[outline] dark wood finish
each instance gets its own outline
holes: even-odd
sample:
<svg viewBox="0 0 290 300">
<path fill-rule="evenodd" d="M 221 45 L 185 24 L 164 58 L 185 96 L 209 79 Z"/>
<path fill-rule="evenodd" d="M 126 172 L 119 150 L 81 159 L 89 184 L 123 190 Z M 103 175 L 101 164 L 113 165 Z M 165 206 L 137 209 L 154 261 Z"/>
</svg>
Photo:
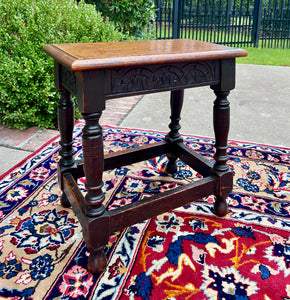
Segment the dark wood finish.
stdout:
<svg viewBox="0 0 290 300">
<path fill-rule="evenodd" d="M 80 193 L 78 189 L 77 184 L 73 177 L 69 172 L 64 175 L 64 190 L 70 200 L 73 204 L 73 207 L 83 227 L 83 232 L 85 233 L 91 230 L 95 230 L 94 235 L 86 235 L 85 238 L 87 245 L 90 249 L 101 249 L 104 244 L 104 235 L 109 239 L 109 234 L 118 231 L 142 221 L 156 216 L 156 210 L 160 214 L 202 198 L 208 195 L 215 194 L 217 190 L 217 181 L 215 176 L 213 175 L 180 187 L 156 195 L 107 212 L 107 210 L 100 218 L 86 218 L 86 214 L 84 213 L 84 209 L 86 206 L 84 197 Z M 98 227 L 95 226 L 99 223 Z"/>
<path fill-rule="evenodd" d="M 233 175 L 227 164 L 227 142 L 229 126 L 229 103 L 226 97 L 235 85 L 235 57 L 246 56 L 246 51 L 194 40 L 168 40 L 164 41 L 151 41 L 49 45 L 44 47 L 45 51 L 55 59 L 55 83 L 60 93 L 59 108 L 59 127 L 61 135 L 61 159 L 59 165 L 59 178 L 61 189 L 63 190 L 62 205 L 67 206 L 71 205 L 82 226 L 84 239 L 89 250 L 88 268 L 91 273 L 102 272 L 106 267 L 107 263 L 103 248 L 107 243 L 112 232 L 117 231 L 144 220 L 212 194 L 217 198 L 214 208 L 217 215 L 222 216 L 227 212 L 226 199 L 232 189 Z M 169 132 L 164 141 L 157 143 L 106 155 L 103 154 L 102 130 L 99 120 L 107 99 L 123 96 L 167 91 L 171 91 L 170 105 L 171 109 Z M 168 159 L 167 172 L 173 173 L 177 171 L 176 161 L 178 157 L 201 174 L 203 178 L 195 182 L 108 212 L 102 203 L 104 199 L 102 175 L 103 171 L 155 157 L 167 153 Z M 217 95 L 214 105 L 214 125 L 216 141 L 215 164 L 209 161 L 183 144 L 179 131 L 184 88 L 209 85 Z M 86 122 L 83 131 L 83 147 L 84 161 L 76 163 L 73 158 L 72 138 L 73 120 L 73 104 L 70 93 L 76 96 L 79 108 Z M 83 196 L 75 181 L 82 176 L 86 177 L 87 194 Z"/>
<path fill-rule="evenodd" d="M 216 147 L 215 162 L 213 169 L 219 177 L 218 186 L 214 208 L 215 214 L 219 216 L 224 216 L 228 211 L 228 207 L 226 199 L 232 189 L 233 183 L 233 178 L 232 173 L 227 164 L 228 157 L 227 152 L 228 146 L 227 142 L 230 123 L 230 104 L 227 98 L 229 93 L 235 86 L 235 60 L 232 58 L 226 59 L 220 61 L 220 82 L 216 85 L 212 85 L 211 87 L 216 95 L 216 99 L 214 103 L 214 116 L 213 114 L 215 137 L 216 141 L 215 146 Z"/>
<path fill-rule="evenodd" d="M 94 113 L 105 109 L 104 100 L 124 96 L 156 92 L 207 85 L 227 84 L 235 79 L 230 76 L 221 81 L 221 76 L 227 73 L 220 69 L 227 68 L 227 63 L 235 69 L 234 58 L 241 56 L 246 56 L 247 52 L 241 49 L 237 49 L 205 42 L 184 39 L 184 40 L 141 41 L 105 43 L 71 44 L 64 44 L 48 45 L 44 47 L 45 51 L 55 59 L 55 69 L 56 85 L 60 83 L 77 97 L 79 110 L 84 113 Z"/>
</svg>

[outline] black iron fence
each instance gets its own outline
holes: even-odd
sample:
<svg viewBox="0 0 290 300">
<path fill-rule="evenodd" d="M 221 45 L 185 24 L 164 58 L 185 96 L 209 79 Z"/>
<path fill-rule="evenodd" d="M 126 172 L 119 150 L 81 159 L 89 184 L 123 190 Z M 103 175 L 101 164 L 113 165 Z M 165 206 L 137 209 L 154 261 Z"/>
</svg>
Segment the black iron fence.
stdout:
<svg viewBox="0 0 290 300">
<path fill-rule="evenodd" d="M 252 46 L 290 48 L 290 0 L 155 0 L 155 4 L 157 9 L 156 26 L 156 35 L 158 39 L 187 38 L 201 40 L 233 46 L 247 45 Z"/>
</svg>

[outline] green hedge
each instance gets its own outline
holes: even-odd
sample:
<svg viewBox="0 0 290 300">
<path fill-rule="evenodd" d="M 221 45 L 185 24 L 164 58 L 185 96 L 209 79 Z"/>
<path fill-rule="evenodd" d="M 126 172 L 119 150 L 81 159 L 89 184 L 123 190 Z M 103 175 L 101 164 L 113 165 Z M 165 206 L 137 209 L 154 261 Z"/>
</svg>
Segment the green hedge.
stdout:
<svg viewBox="0 0 290 300">
<path fill-rule="evenodd" d="M 153 0 L 90 0 L 86 0 L 87 3 L 95 4 L 97 10 L 101 12 L 105 17 L 114 22 L 120 31 L 127 35 L 132 36 L 138 39 L 150 39 L 154 38 L 153 22 L 155 18 L 155 9 Z"/>
<path fill-rule="evenodd" d="M 57 104 L 58 96 L 54 86 L 53 71 L 53 60 L 46 55 L 42 49 L 44 45 L 53 43 L 114 41 L 124 39 L 124 35 L 117 30 L 114 24 L 109 21 L 105 21 L 102 15 L 96 11 L 93 5 L 86 4 L 82 1 L 78 3 L 72 0 L 0 0 L 0 123 L 20 128 L 35 126 L 50 128 L 56 127 Z"/>
</svg>

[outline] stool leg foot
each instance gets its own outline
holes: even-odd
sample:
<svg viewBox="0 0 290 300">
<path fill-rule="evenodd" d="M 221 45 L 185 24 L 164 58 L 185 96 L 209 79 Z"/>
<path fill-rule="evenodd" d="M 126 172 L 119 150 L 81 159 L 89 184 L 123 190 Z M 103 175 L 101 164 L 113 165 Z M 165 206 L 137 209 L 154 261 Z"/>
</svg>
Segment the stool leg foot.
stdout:
<svg viewBox="0 0 290 300">
<path fill-rule="evenodd" d="M 88 262 L 87 267 L 90 273 L 95 274 L 101 273 L 102 272 L 106 269 L 107 265 L 107 258 L 102 248 L 101 250 L 95 251 L 91 251 L 89 256 L 88 258 Z"/>
<path fill-rule="evenodd" d="M 217 216 L 221 217 L 225 216 L 228 212 L 228 205 L 225 197 L 217 197 L 214 206 L 214 212 Z"/>
<path fill-rule="evenodd" d="M 63 192 L 61 196 L 60 200 L 62 207 L 67 208 L 71 207 L 71 205 L 67 197 L 64 192 Z"/>
</svg>

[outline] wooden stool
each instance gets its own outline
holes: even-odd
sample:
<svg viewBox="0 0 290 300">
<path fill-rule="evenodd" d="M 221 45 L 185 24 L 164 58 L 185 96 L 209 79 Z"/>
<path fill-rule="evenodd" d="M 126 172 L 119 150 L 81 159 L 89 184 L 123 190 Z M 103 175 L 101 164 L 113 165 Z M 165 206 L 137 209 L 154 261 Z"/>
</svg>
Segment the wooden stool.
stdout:
<svg viewBox="0 0 290 300">
<path fill-rule="evenodd" d="M 103 249 L 109 240 L 110 234 L 147 219 L 210 195 L 216 195 L 215 212 L 220 217 L 227 213 L 227 197 L 232 190 L 233 175 L 227 164 L 227 141 L 229 126 L 229 102 L 227 98 L 229 91 L 233 89 L 235 84 L 235 57 L 246 56 L 247 51 L 209 43 L 191 40 L 159 40 L 151 41 L 48 45 L 43 48 L 55 60 L 55 83 L 60 95 L 58 114 L 59 126 L 61 138 L 60 143 L 59 182 L 63 193 L 60 201 L 64 207 L 72 207 L 82 226 L 84 239 L 89 250 L 88 268 L 91 273 L 102 272 L 108 264 Z M 152 93 L 171 90 L 171 121 L 169 125 L 170 130 L 164 141 L 157 143 L 106 155 L 104 157 L 102 131 L 99 121 L 107 99 L 140 94 Z M 177 170 L 176 161 L 178 157 L 204 177 L 200 180 L 113 210 L 107 211 L 102 203 L 104 199 L 102 175 L 103 171 L 155 157 L 166 153 L 168 157 L 167 172 L 172 174 Z M 195 87 L 209 85 L 217 96 L 214 105 L 214 128 L 216 141 L 215 145 L 216 151 L 214 164 L 185 146 L 179 133 L 179 124 L 185 88 Z M 83 162 L 75 162 L 73 155 L 74 102 L 71 98 L 71 94 L 76 96 L 79 108 L 85 121 L 82 140 L 83 152 Z M 83 196 L 76 183 L 77 179 L 85 175 L 87 194 Z"/>
</svg>

